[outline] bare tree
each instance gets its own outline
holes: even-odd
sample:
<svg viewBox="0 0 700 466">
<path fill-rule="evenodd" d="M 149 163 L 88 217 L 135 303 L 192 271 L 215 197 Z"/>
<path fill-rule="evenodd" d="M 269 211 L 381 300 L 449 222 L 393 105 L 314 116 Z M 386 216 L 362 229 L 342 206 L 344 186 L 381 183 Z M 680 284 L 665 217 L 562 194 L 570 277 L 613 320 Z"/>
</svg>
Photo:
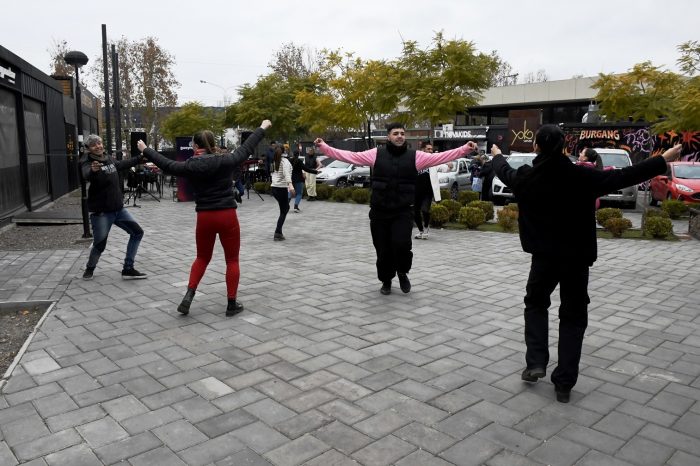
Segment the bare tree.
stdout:
<svg viewBox="0 0 700 466">
<path fill-rule="evenodd" d="M 541 82 L 546 82 L 550 79 L 544 69 L 540 69 L 535 72 L 528 72 L 524 77 L 524 83 L 527 84 Z"/>
<path fill-rule="evenodd" d="M 272 60 L 267 64 L 271 69 L 286 80 L 297 78 L 307 78 L 310 74 L 318 69 L 320 56 L 319 52 L 308 47 L 295 45 L 292 41 L 282 45 L 281 49 L 275 52 Z"/>
<path fill-rule="evenodd" d="M 496 51 L 492 51 L 491 55 L 498 65 L 497 70 L 493 77 L 491 85 L 493 87 L 508 86 L 517 84 L 518 73 L 514 73 L 511 65 L 500 57 Z"/>
<path fill-rule="evenodd" d="M 65 62 L 64 58 L 69 49 L 68 44 L 66 40 L 58 40 L 54 39 L 51 48 L 47 49 L 50 55 L 51 60 L 50 64 L 51 74 L 57 76 L 69 76 L 74 77 L 75 73 L 73 66 L 69 65 Z"/>
</svg>

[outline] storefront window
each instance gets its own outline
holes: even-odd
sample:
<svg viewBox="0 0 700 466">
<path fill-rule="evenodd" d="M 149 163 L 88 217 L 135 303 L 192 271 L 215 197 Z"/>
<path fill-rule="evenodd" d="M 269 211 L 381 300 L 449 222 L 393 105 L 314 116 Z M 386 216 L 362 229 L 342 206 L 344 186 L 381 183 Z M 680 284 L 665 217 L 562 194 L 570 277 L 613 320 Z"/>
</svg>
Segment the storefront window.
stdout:
<svg viewBox="0 0 700 466">
<path fill-rule="evenodd" d="M 10 212 L 24 205 L 20 167 L 18 130 L 16 110 L 16 98 L 14 94 L 4 90 L 0 90 L 0 217 L 4 217 Z"/>
<path fill-rule="evenodd" d="M 40 102 L 25 98 L 24 103 L 24 112 L 27 154 L 27 166 L 30 195 L 32 204 L 49 195 L 48 184 L 48 169 L 46 161 L 46 153 L 43 106 Z"/>
</svg>

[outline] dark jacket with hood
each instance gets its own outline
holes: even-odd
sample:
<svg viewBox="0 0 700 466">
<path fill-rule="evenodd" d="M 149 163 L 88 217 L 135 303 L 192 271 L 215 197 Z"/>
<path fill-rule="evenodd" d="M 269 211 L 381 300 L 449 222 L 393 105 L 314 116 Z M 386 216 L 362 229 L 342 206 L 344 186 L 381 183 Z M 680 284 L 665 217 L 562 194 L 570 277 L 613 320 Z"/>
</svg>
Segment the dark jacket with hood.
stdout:
<svg viewBox="0 0 700 466">
<path fill-rule="evenodd" d="M 415 189 L 418 173 L 416 167 L 416 151 L 407 149 L 407 145 L 396 146 L 390 143 L 386 147 L 378 148 L 372 178 L 372 191 L 370 203 L 373 210 L 384 212 L 410 210 L 415 203 Z"/>
<path fill-rule="evenodd" d="M 80 162 L 82 175 L 85 181 L 89 182 L 87 206 L 89 211 L 94 213 L 113 212 L 121 210 L 124 207 L 123 202 L 123 194 L 121 188 L 121 182 L 118 172 L 128 169 L 138 164 L 140 157 L 134 157 L 125 160 L 117 161 L 107 154 L 103 154 L 99 157 L 89 152 L 81 157 Z M 98 161 L 101 165 L 101 170 L 92 172 L 91 165 L 93 161 Z"/>
<path fill-rule="evenodd" d="M 304 179 L 303 171 L 309 173 L 316 174 L 319 172 L 313 168 L 308 168 L 304 162 L 298 157 L 293 157 L 290 161 L 292 165 L 292 182 L 297 183 L 304 182 L 305 178 Z"/>
<path fill-rule="evenodd" d="M 595 216 L 596 198 L 628 186 L 634 185 L 665 172 L 666 163 L 663 157 L 652 157 L 635 165 L 618 170 L 600 171 L 575 165 L 563 154 L 540 154 L 533 160 L 533 166 L 524 165 L 515 170 L 509 166 L 505 158 L 499 155 L 493 158 L 493 167 L 500 180 L 512 189 L 518 204 L 520 237 L 523 250 L 534 255 L 541 255 L 563 261 L 577 260 L 592 265 L 597 258 L 596 220 Z"/>
<path fill-rule="evenodd" d="M 166 173 L 189 178 L 192 184 L 195 195 L 196 211 L 229 209 L 237 207 L 232 178 L 235 171 L 240 170 L 240 164 L 248 158 L 265 134 L 263 128 L 258 128 L 249 136 L 243 144 L 232 153 L 220 154 L 205 154 L 191 157 L 183 162 L 177 162 L 169 159 L 150 148 L 144 149 L 144 155 Z"/>
</svg>

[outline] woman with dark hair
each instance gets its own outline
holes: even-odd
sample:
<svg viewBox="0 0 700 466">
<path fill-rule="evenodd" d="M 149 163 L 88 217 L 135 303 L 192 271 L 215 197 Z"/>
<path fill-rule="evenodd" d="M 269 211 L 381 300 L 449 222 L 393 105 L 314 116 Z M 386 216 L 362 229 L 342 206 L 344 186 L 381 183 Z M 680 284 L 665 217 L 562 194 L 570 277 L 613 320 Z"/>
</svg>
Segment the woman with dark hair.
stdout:
<svg viewBox="0 0 700 466">
<path fill-rule="evenodd" d="M 287 215 L 290 209 L 289 204 L 292 195 L 293 197 L 296 191 L 292 182 L 292 166 L 288 159 L 283 156 L 283 148 L 278 145 L 274 150 L 273 162 L 271 168 L 272 183 L 271 184 L 272 194 L 278 202 L 280 212 L 273 238 L 274 241 L 281 241 L 286 239 L 281 231 Z"/>
<path fill-rule="evenodd" d="M 635 165 L 618 170 L 594 170 L 573 164 L 564 154 L 564 133 L 557 125 L 544 125 L 537 132 L 534 143 L 535 158 L 532 166 L 524 165 L 515 170 L 507 163 L 496 144 L 492 148 L 494 170 L 501 181 L 513 190 L 519 206 L 519 232 L 523 250 L 532 255 L 531 266 L 526 288 L 524 316 L 526 351 L 525 358 L 526 366 L 521 376 L 522 381 L 535 382 L 545 376 L 549 360 L 548 332 L 550 297 L 556 286 L 560 286 L 558 362 L 551 376 L 558 401 L 566 403 L 570 398 L 570 393 L 577 381 L 582 345 L 587 323 L 589 269 L 597 258 L 595 204 L 596 198 L 613 191 L 641 182 L 666 171 L 667 162 L 675 160 L 680 154 L 680 144 L 667 151 L 661 156 L 652 157 Z"/>
<path fill-rule="evenodd" d="M 259 128 L 254 131 L 239 148 L 232 153 L 218 154 L 213 132 L 206 130 L 198 132 L 193 137 L 194 156 L 183 162 L 172 161 L 152 149 L 146 147 L 144 141 L 137 141 L 138 149 L 151 161 L 166 172 L 190 179 L 196 196 L 196 209 L 197 214 L 196 235 L 197 256 L 191 267 L 187 292 L 177 309 L 182 315 L 187 315 L 199 284 L 212 257 L 217 234 L 224 250 L 226 265 L 227 304 L 226 315 L 231 316 L 243 311 L 243 305 L 236 299 L 240 276 L 239 256 L 240 246 L 240 228 L 236 212 L 237 207 L 232 179 L 233 173 L 240 170 L 240 164 L 247 159 L 264 136 L 265 130 L 271 126 L 270 120 L 264 120 Z"/>
<path fill-rule="evenodd" d="M 602 160 L 594 149 L 588 148 L 584 148 L 579 155 L 577 164 L 580 165 L 588 166 L 591 168 L 596 168 L 600 170 L 604 170 L 604 166 Z"/>
<path fill-rule="evenodd" d="M 302 199 L 305 181 L 304 171 L 305 172 L 317 175 L 318 171 L 307 167 L 304 162 L 300 159 L 300 155 L 298 151 L 295 151 L 291 161 L 292 169 L 292 181 L 295 192 L 294 209 L 294 213 L 300 213 L 299 205 L 300 205 Z M 289 196 L 291 200 L 292 195 L 290 192 Z"/>
</svg>

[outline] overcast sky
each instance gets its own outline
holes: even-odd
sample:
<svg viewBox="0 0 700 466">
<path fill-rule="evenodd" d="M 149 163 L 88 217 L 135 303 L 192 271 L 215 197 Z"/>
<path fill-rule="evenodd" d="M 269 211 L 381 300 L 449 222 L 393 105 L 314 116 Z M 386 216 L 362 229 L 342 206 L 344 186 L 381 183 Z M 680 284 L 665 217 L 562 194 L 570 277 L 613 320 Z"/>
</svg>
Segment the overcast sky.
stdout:
<svg viewBox="0 0 700 466">
<path fill-rule="evenodd" d="M 521 76 L 544 69 L 550 80 L 567 79 L 575 75 L 594 76 L 600 73 L 623 72 L 645 59 L 676 71 L 677 45 L 689 40 L 699 40 L 700 0 L 590 0 L 575 2 L 559 0 L 496 0 L 490 1 L 444 0 L 437 2 L 406 0 L 402 2 L 369 0 L 339 1 L 280 1 L 199 0 L 190 2 L 154 0 L 104 2 L 79 0 L 64 2 L 53 0 L 6 0 L 3 9 L 0 44 L 44 72 L 49 73 L 49 50 L 55 41 L 66 40 L 70 48 L 86 53 L 92 62 L 101 54 L 101 24 L 107 24 L 108 39 L 118 40 L 122 35 L 134 41 L 153 35 L 162 47 L 176 57 L 175 76 L 182 86 L 177 90 L 179 103 L 196 100 L 208 105 L 218 105 L 223 99 L 224 89 L 199 82 L 205 80 L 225 88 L 229 99 L 234 98 L 237 87 L 271 71 L 267 65 L 276 51 L 289 42 L 320 50 L 341 48 L 365 59 L 393 59 L 400 55 L 402 40 L 415 40 L 425 49 L 436 32 L 442 30 L 447 39 L 456 38 L 472 41 L 478 50 L 486 52 L 496 50 Z"/>
</svg>

